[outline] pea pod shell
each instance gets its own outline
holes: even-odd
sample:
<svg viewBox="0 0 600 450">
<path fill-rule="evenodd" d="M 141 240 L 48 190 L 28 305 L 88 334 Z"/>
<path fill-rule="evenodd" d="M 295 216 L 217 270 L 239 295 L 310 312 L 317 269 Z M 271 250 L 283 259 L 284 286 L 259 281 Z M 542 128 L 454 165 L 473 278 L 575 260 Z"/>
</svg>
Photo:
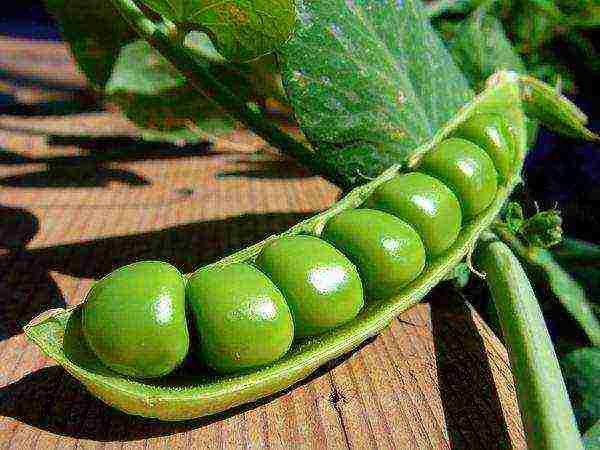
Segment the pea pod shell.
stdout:
<svg viewBox="0 0 600 450">
<path fill-rule="evenodd" d="M 529 447 L 554 450 L 571 449 L 583 450 L 583 448 L 559 364 L 541 310 L 529 281 L 518 259 L 504 243 L 497 241 L 491 241 L 483 244 L 478 248 L 477 261 L 486 274 L 486 280 L 492 296 L 509 353 L 512 368 L 515 375 L 518 398 Z"/>
</svg>

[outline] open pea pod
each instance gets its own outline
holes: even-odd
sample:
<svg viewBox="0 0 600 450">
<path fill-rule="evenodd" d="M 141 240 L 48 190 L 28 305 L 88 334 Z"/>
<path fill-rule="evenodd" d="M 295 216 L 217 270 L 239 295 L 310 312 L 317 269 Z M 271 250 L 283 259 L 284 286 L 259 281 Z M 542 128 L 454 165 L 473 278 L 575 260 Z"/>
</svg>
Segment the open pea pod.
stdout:
<svg viewBox="0 0 600 450">
<path fill-rule="evenodd" d="M 522 100 L 525 80 L 510 72 L 499 72 L 489 79 L 486 89 L 471 102 L 465 105 L 431 140 L 414 151 L 408 161 L 408 168 L 415 167 L 423 155 L 450 135 L 466 120 L 478 113 L 493 113 L 502 115 L 510 124 L 510 130 L 517 145 L 517 157 L 511 173 L 499 186 L 494 200 L 486 210 L 464 223 L 458 238 L 449 250 L 429 263 L 419 277 L 394 297 L 370 302 L 354 320 L 328 333 L 295 343 L 291 350 L 280 360 L 269 366 L 248 374 L 225 377 L 207 373 L 179 373 L 157 381 L 140 381 L 121 376 L 102 365 L 87 346 L 82 334 L 80 308 L 48 311 L 25 327 L 26 336 L 88 388 L 90 392 L 109 404 L 128 413 L 165 420 L 181 420 L 210 415 L 278 392 L 305 378 L 323 364 L 358 347 L 362 342 L 381 331 L 400 313 L 418 302 L 471 252 L 480 235 L 496 218 L 515 185 L 520 182 L 520 175 L 526 150 L 526 131 Z M 394 176 L 401 170 L 401 165 L 391 167 L 374 180 L 355 189 L 330 209 L 293 227 L 280 235 L 274 236 L 214 263 L 220 265 L 254 260 L 264 245 L 284 235 L 310 234 L 320 236 L 328 220 L 345 210 L 361 207 L 377 187 Z M 553 114 L 562 117 L 571 130 L 579 130 L 579 135 L 586 136 L 582 119 L 563 98 L 551 90 L 539 91 L 554 97 L 552 101 L 545 99 L 546 103 L 562 109 L 564 114 Z"/>
</svg>

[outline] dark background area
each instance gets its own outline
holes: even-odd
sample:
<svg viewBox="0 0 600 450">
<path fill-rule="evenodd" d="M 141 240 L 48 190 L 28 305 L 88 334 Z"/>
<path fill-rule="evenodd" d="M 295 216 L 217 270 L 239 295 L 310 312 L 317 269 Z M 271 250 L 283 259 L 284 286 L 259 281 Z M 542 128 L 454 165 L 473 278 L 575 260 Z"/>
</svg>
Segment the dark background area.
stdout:
<svg viewBox="0 0 600 450">
<path fill-rule="evenodd" d="M 579 142 L 556 135 L 542 128 L 539 134 L 537 144 L 528 157 L 525 174 L 527 182 L 527 198 L 537 201 L 542 210 L 556 206 L 563 212 L 565 230 L 568 235 L 600 243 L 600 146 L 596 144 Z M 3 6 L 3 16 L 0 20 L 0 34 L 31 39 L 60 40 L 60 34 L 52 18 L 47 14 L 39 1 L 33 0 L 24 0 L 13 6 Z M 595 132 L 600 132 L 600 91 L 597 84 L 600 80 L 585 67 L 576 66 L 581 55 L 566 43 L 556 42 L 556 51 L 563 60 L 571 61 L 573 65 L 572 69 L 576 76 L 577 92 L 570 98 L 590 117 L 590 126 Z M 595 31 L 595 35 L 589 36 L 591 42 L 600 42 L 600 33 Z"/>
<path fill-rule="evenodd" d="M 60 40 L 60 34 L 53 20 L 45 11 L 40 1 L 32 0 L 21 0 L 14 5 L 2 5 L 2 15 L 0 15 L 0 34 L 16 37 L 51 40 Z"/>
</svg>

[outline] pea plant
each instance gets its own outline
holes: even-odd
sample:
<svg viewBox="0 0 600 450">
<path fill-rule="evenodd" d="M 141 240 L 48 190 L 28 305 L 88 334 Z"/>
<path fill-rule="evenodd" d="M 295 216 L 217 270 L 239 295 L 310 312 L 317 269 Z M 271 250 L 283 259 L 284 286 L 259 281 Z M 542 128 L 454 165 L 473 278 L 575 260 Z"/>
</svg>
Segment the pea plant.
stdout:
<svg viewBox="0 0 600 450">
<path fill-rule="evenodd" d="M 517 70 L 527 71 L 535 77 L 551 83 L 559 82 L 565 92 L 574 92 L 581 88 L 576 71 L 569 59 L 577 58 L 579 66 L 593 77 L 598 77 L 600 69 L 598 51 L 594 43 L 594 34 L 600 24 L 600 5 L 594 0 L 500 0 L 493 1 L 470 0 L 439 0 L 426 4 L 426 13 L 438 31 L 439 30 L 460 67 L 470 80 L 479 83 L 493 72 L 499 58 Z"/>
<path fill-rule="evenodd" d="M 464 43 L 444 43 L 429 19 L 458 8 L 476 7 L 479 15 L 494 2 L 438 2 L 425 8 L 418 0 L 233 0 L 215 3 L 202 0 L 47 0 L 79 65 L 95 89 L 120 105 L 124 113 L 142 128 L 144 138 L 176 142 L 215 139 L 241 125 L 343 190 L 344 196 L 329 209 L 281 233 L 200 269 L 185 280 L 176 269 L 161 263 L 138 263 L 119 269 L 98 282 L 79 308 L 49 311 L 25 327 L 28 338 L 108 404 L 132 414 L 169 420 L 181 420 L 213 414 L 293 386 L 329 360 L 354 349 L 387 326 L 398 314 L 423 299 L 431 289 L 444 282 L 448 290 L 466 288 L 469 278 L 484 278 L 493 302 L 493 315 L 509 351 L 528 440 L 532 448 L 584 448 L 561 369 L 536 296 L 537 287 L 544 286 L 581 329 L 589 345 L 564 359 L 564 373 L 592 385 L 600 338 L 598 311 L 580 278 L 598 262 L 600 250 L 592 244 L 563 238 L 558 211 L 539 211 L 527 218 L 518 200 L 524 161 L 539 123 L 575 139 L 598 140 L 586 127 L 586 118 L 559 90 L 526 74 L 518 59 L 492 56 L 506 54 L 505 41 L 497 38 L 477 75 L 466 68 L 481 67 L 483 53 L 469 52 Z M 133 309 L 126 319 L 115 319 L 115 303 L 124 294 L 136 305 L 167 291 L 174 304 L 168 342 L 155 331 L 156 320 L 147 321 Z M 598 412 L 594 389 L 587 387 L 585 405 L 576 404 L 577 420 L 589 443 L 598 438 Z M 173 348 L 171 354 L 145 354 L 130 340 L 113 337 L 114 319 L 134 336 L 151 335 L 156 349 Z M 175 371 L 190 350 L 211 370 L 157 383 L 152 380 Z M 267 110 L 273 103 L 293 115 L 302 136 L 286 132 Z M 185 325 L 186 301 L 201 343 L 195 346 Z M 220 331 L 232 315 L 253 318 L 229 323 L 228 333 Z M 135 286 L 147 279 L 143 296 Z M 323 308 L 334 301 L 336 313 Z M 329 271 L 317 270 L 325 260 Z"/>
</svg>

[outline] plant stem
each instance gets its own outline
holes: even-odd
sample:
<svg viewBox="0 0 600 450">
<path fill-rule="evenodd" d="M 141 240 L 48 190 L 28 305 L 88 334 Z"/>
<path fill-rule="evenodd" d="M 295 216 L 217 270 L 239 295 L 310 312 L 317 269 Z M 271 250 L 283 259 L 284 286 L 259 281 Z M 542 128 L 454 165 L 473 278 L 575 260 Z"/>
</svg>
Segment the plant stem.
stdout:
<svg viewBox="0 0 600 450">
<path fill-rule="evenodd" d="M 600 346 L 600 322 L 597 318 L 592 305 L 588 299 L 584 290 L 556 261 L 549 250 L 535 246 L 525 246 L 509 231 L 501 224 L 496 224 L 493 228 L 499 237 L 530 267 L 542 272 L 545 280 L 556 297 L 565 309 L 579 324 L 589 339 L 591 344 L 595 346 Z"/>
<path fill-rule="evenodd" d="M 123 17 L 140 36 L 146 40 L 183 74 L 197 90 L 208 98 L 213 99 L 218 105 L 261 137 L 315 173 L 321 175 L 335 184 L 341 185 L 340 178 L 332 167 L 326 165 L 317 157 L 313 151 L 266 119 L 259 108 L 255 108 L 240 99 L 225 85 L 218 80 L 204 67 L 196 62 L 194 53 L 185 47 L 173 37 L 173 31 L 157 25 L 146 17 L 132 0 L 110 0 Z"/>
<path fill-rule="evenodd" d="M 583 450 L 583 446 L 557 358 L 540 308 L 530 283 L 519 261 L 506 244 L 497 240 L 492 235 L 478 248 L 477 261 L 486 274 L 486 280 L 491 292 L 509 354 L 517 390 L 517 395 L 528 443 L 529 449 L 559 450 L 566 449 Z"/>
</svg>

